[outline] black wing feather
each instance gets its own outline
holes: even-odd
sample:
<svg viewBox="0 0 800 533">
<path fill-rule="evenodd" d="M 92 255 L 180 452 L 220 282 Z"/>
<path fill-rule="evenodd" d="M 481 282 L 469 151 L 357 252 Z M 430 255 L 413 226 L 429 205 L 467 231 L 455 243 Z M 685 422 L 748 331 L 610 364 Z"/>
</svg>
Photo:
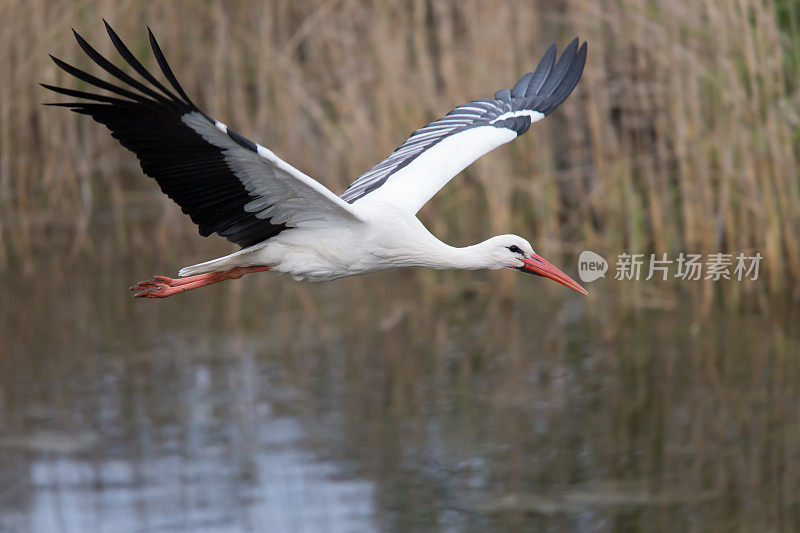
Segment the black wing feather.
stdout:
<svg viewBox="0 0 800 533">
<path fill-rule="evenodd" d="M 133 100 L 138 101 L 142 104 L 150 104 L 148 100 L 142 99 L 140 95 L 136 93 L 125 89 L 100 79 L 77 68 L 67 63 L 52 55 L 49 55 L 55 64 L 68 73 L 77 78 L 89 84 L 99 88 L 107 90 L 116 94 Z"/>
<path fill-rule="evenodd" d="M 527 94 L 534 94 L 538 93 L 554 65 L 556 57 L 556 47 L 554 43 L 547 50 L 534 72 L 524 75 L 514 87 L 511 95 L 514 97 L 523 97 Z"/>
<path fill-rule="evenodd" d="M 138 60 L 130 51 L 114 30 L 110 26 L 104 18 L 103 22 L 106 30 L 113 44 L 120 55 L 132 68 L 150 83 L 161 91 L 165 95 L 169 98 L 173 97 L 170 91 L 161 84 Z"/>
<path fill-rule="evenodd" d="M 156 180 L 163 192 L 176 202 L 198 227 L 201 235 L 206 236 L 216 233 L 243 247 L 254 245 L 276 235 L 287 227 L 283 224 L 273 224 L 245 210 L 244 206 L 258 197 L 248 192 L 226 162 L 223 149 L 211 144 L 181 119 L 189 113 L 201 113 L 212 125 L 216 123 L 192 103 L 172 72 L 152 32 L 148 29 L 148 36 L 152 51 L 164 76 L 174 92 L 156 79 L 133 55 L 110 26 L 104 21 L 107 32 L 118 53 L 145 81 L 137 80 L 106 59 L 75 31 L 75 37 L 82 50 L 101 68 L 126 87 L 102 80 L 51 55 L 55 64 L 71 75 L 97 88 L 112 92 L 112 96 L 41 84 L 46 88 L 59 94 L 81 99 L 75 102 L 47 104 L 68 108 L 77 113 L 87 115 L 109 128 L 112 134 L 122 145 L 136 154 L 144 173 Z M 255 151 L 257 145 L 227 129 L 228 137 L 249 150 Z"/>
<path fill-rule="evenodd" d="M 578 40 L 577 38 L 572 41 L 562 53 L 561 56 L 538 93 L 546 98 L 552 95 L 555 90 L 561 83 L 564 79 L 574 59 L 578 45 Z"/>
<path fill-rule="evenodd" d="M 149 27 L 147 29 L 151 48 L 164 75 L 173 87 L 183 99 L 186 102 L 193 107 L 195 107 L 180 85 L 167 62 L 165 57 L 152 32 Z"/>
<path fill-rule="evenodd" d="M 137 80 L 133 78 L 109 61 L 98 52 L 81 36 L 73 29 L 73 34 L 82 50 L 100 67 L 113 76 L 134 88 L 161 102 L 166 103 L 171 102 L 167 98 L 156 92 Z"/>
<path fill-rule="evenodd" d="M 573 60 L 558 87 L 549 97 L 550 101 L 549 105 L 545 106 L 543 113 L 548 114 L 567 98 L 578 82 L 581 76 L 585 63 L 587 52 L 587 48 L 585 43 L 578 52 L 577 57 Z"/>
</svg>

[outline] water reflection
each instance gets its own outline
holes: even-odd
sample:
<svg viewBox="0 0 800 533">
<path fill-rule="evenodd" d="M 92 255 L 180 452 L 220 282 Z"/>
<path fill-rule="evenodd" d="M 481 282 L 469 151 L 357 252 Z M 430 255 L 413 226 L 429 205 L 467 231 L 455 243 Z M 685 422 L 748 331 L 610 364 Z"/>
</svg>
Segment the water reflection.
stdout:
<svg viewBox="0 0 800 533">
<path fill-rule="evenodd" d="M 301 531 L 548 529 L 792 529 L 800 525 L 797 491 L 800 486 L 800 380 L 797 329 L 789 312 L 761 316 L 720 310 L 700 313 L 690 295 L 677 299 L 669 310 L 627 308 L 611 291 L 583 299 L 534 280 L 509 281 L 511 273 L 466 274 L 406 271 L 318 285 L 260 276 L 163 301 L 132 302 L 124 290 L 130 281 L 177 261 L 139 253 L 123 258 L 103 239 L 82 261 L 36 263 L 34 273 L 3 276 L 0 333 L 0 529 L 43 531 L 241 530 Z"/>
<path fill-rule="evenodd" d="M 15 430 L 6 427 L 0 443 L 10 468 L 4 468 L 3 525 L 12 529 L 36 531 L 221 530 L 232 529 L 294 531 L 350 531 L 373 529 L 373 487 L 369 481 L 342 476 L 337 464 L 319 457 L 305 443 L 307 435 L 300 421 L 281 406 L 292 394 L 270 383 L 269 369 L 255 362 L 251 343 L 216 341 L 211 345 L 195 342 L 194 335 L 181 332 L 150 340 L 151 350 L 125 354 L 130 366 L 107 351 L 94 360 L 90 385 L 83 376 L 68 373 L 49 385 L 64 388 L 65 406 L 37 406 L 19 415 L 28 421 Z M 76 378 L 74 386 L 62 381 Z"/>
</svg>

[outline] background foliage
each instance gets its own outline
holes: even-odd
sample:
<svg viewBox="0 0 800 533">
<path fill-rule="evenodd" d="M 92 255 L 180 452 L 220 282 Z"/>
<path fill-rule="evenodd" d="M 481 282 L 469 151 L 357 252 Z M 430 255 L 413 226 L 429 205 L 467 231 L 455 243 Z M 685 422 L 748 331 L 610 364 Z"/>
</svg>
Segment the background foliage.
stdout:
<svg viewBox="0 0 800 533">
<path fill-rule="evenodd" d="M 494 233 L 519 232 L 552 258 L 589 248 L 612 256 L 622 252 L 756 252 L 763 254 L 765 282 L 735 289 L 800 297 L 800 250 L 795 239 L 800 222 L 800 36 L 796 1 L 589 0 L 484 2 L 470 1 L 187 2 L 55 2 L 8 0 L 0 5 L 0 62 L 5 74 L 0 96 L 0 270 L 19 263 L 31 267 L 36 248 L 51 245 L 44 235 L 55 235 L 74 255 L 92 246 L 88 233 L 93 223 L 113 223 L 121 249 L 142 238 L 165 249 L 180 236 L 184 251 L 196 246 L 223 254 L 228 243 L 195 244 L 193 225 L 140 173 L 136 159 L 116 144 L 102 127 L 58 109 L 41 108 L 40 102 L 58 100 L 35 83 L 76 85 L 49 61 L 48 53 L 92 69 L 69 33 L 72 25 L 110 58 L 115 54 L 99 19 L 105 16 L 148 66 L 155 66 L 146 44 L 146 24 L 156 33 L 182 84 L 202 108 L 337 191 L 394 149 L 410 132 L 461 103 L 513 85 L 521 74 L 533 68 L 550 42 L 563 47 L 575 34 L 589 41 L 589 59 L 583 79 L 566 104 L 524 138 L 480 160 L 421 213 L 423 218 L 442 239 L 465 245 Z M 160 217 L 158 235 L 145 234 L 141 218 Z"/>
</svg>

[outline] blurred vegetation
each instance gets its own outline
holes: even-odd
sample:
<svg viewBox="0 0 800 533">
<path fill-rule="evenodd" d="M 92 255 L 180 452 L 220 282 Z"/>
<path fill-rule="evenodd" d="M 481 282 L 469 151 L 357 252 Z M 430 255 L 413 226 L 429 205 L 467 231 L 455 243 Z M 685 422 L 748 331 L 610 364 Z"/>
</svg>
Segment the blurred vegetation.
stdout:
<svg viewBox="0 0 800 533">
<path fill-rule="evenodd" d="M 146 44 L 145 25 L 152 27 L 184 88 L 205 111 L 259 142 L 337 192 L 395 148 L 413 130 L 469 99 L 487 96 L 532 69 L 550 42 L 563 47 L 575 34 L 589 42 L 589 59 L 581 84 L 561 108 L 522 139 L 481 159 L 422 212 L 422 218 L 442 239 L 464 245 L 497 233 L 522 233 L 554 261 L 588 248 L 612 257 L 621 252 L 761 252 L 764 283 L 736 284 L 732 291 L 800 297 L 800 251 L 796 237 L 800 222 L 800 36 L 798 3 L 791 1 L 587 0 L 486 2 L 482 1 L 174 2 L 5 0 L 0 6 L 0 64 L 5 74 L 0 103 L 0 271 L 17 264 L 32 272 L 37 250 L 50 246 L 54 237 L 71 251 L 63 261 L 93 248 L 88 229 L 95 223 L 112 224 L 121 250 L 141 242 L 166 250 L 180 236 L 183 251 L 202 246 L 224 254 L 228 243 L 200 244 L 192 224 L 141 174 L 136 160 L 93 121 L 39 104 L 59 99 L 36 86 L 37 82 L 77 86 L 48 60 L 48 52 L 97 73 L 69 34 L 72 25 L 106 56 L 116 56 L 99 20 L 106 17 L 147 66 L 155 66 Z M 158 234 L 147 233 L 141 218 L 158 218 Z M 696 284 L 711 299 L 714 285 Z"/>
</svg>

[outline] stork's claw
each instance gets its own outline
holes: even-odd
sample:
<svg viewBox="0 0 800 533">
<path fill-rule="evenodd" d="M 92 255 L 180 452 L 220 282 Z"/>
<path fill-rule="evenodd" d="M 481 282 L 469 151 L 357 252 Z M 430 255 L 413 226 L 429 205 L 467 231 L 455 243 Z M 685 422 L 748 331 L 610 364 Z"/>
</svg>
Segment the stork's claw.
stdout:
<svg viewBox="0 0 800 533">
<path fill-rule="evenodd" d="M 174 278 L 157 275 L 150 279 L 142 281 L 130 287 L 130 291 L 137 291 L 133 298 L 162 298 L 229 279 L 236 279 L 248 273 L 270 270 L 269 266 L 236 267 L 225 271 L 218 271 L 180 278 Z"/>
<path fill-rule="evenodd" d="M 150 287 L 162 286 L 173 287 L 189 283 L 196 280 L 188 278 L 180 278 L 176 279 L 165 276 L 156 275 L 151 279 L 144 280 L 137 283 L 137 284 L 130 287 L 130 291 L 136 291 Z"/>
<path fill-rule="evenodd" d="M 163 298 L 187 290 L 192 287 L 185 287 L 175 282 L 181 281 L 170 278 L 166 278 L 162 276 L 155 276 L 154 278 L 142 281 L 130 287 L 131 291 L 139 291 L 134 294 L 134 298 L 139 298 L 143 297 L 150 298 Z"/>
<path fill-rule="evenodd" d="M 148 298 L 165 297 L 171 295 L 162 293 L 164 290 L 164 286 L 160 285 L 153 285 L 155 286 L 146 287 L 141 290 L 132 296 L 135 298 L 147 297 Z M 135 290 L 135 286 L 130 288 Z"/>
</svg>

